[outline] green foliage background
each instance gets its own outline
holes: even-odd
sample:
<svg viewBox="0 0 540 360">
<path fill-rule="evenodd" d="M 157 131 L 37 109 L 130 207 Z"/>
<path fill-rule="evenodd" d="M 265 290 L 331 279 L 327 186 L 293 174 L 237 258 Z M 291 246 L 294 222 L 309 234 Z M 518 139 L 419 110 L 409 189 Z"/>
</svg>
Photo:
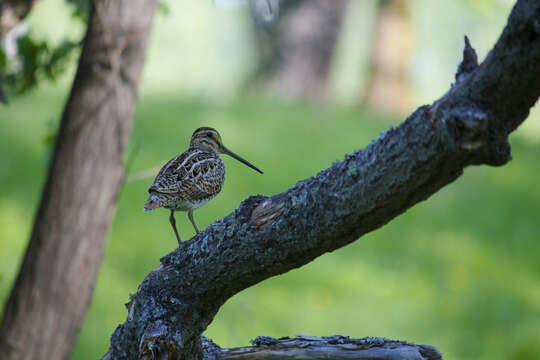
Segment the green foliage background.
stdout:
<svg viewBox="0 0 540 360">
<path fill-rule="evenodd" d="M 235 296 L 223 307 L 205 334 L 222 346 L 242 346 L 257 335 L 282 336 L 300 333 L 316 335 L 344 334 L 355 337 L 380 336 L 436 345 L 448 359 L 535 360 L 540 352 L 540 190 L 538 186 L 540 145 L 518 135 L 512 137 L 514 161 L 501 168 L 480 167 L 468 168 L 460 179 L 379 230 L 342 249 L 323 256 L 304 267 L 261 283 Z M 364 147 L 382 131 L 403 120 L 379 115 L 351 105 L 326 105 L 280 101 L 247 95 L 236 98 L 213 97 L 205 94 L 185 96 L 185 89 L 148 78 L 159 67 L 159 55 L 166 45 L 159 39 L 170 35 L 171 20 L 158 20 L 139 100 L 130 151 L 133 162 L 130 173 L 135 174 L 160 165 L 186 148 L 192 131 L 199 126 L 213 126 L 219 130 L 226 145 L 265 171 L 263 176 L 226 157 L 227 179 L 223 192 L 213 201 L 194 213 L 200 228 L 204 228 L 217 219 L 228 214 L 247 196 L 255 194 L 271 195 L 286 190 L 297 181 L 313 175 L 356 149 Z M 29 95 L 10 99 L 10 106 L 0 108 L 0 194 L 0 302 L 6 300 L 25 248 L 51 153 L 51 144 L 69 87 L 67 78 L 56 85 L 43 85 Z M 91 307 L 78 340 L 73 359 L 96 359 L 106 351 L 110 335 L 127 314 L 124 305 L 147 273 L 158 266 L 160 257 L 174 249 L 176 242 L 165 211 L 143 214 L 142 209 L 152 177 L 128 183 L 123 187 Z M 185 214 L 179 213 L 176 217 L 182 238 L 192 237 L 193 230 Z M 228 83 L 224 79 L 217 87 L 226 89 Z M 47 22 L 37 14 L 34 23 Z M 450 79 L 454 68 L 444 69 Z M 169 59 L 165 56 L 161 67 L 167 67 Z M 57 2 L 49 11 L 61 9 Z"/>
</svg>

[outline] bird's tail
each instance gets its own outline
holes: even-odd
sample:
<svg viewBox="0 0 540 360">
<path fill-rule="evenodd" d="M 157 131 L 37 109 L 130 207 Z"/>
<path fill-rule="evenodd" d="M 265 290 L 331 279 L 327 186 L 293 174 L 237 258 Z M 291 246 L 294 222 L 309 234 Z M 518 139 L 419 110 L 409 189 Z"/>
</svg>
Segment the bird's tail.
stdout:
<svg viewBox="0 0 540 360">
<path fill-rule="evenodd" d="M 156 209 L 157 208 L 161 207 L 161 202 L 159 198 L 158 200 L 158 197 L 152 194 L 147 201 L 144 206 L 144 211 L 152 211 Z"/>
</svg>

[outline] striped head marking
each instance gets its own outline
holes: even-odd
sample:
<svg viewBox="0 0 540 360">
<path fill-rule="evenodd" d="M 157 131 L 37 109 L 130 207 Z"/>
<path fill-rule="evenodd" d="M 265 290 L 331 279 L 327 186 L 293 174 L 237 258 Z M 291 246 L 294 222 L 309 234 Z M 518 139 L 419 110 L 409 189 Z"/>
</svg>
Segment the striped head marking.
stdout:
<svg viewBox="0 0 540 360">
<path fill-rule="evenodd" d="M 203 127 L 196 129 L 192 136 L 190 144 L 190 148 L 194 148 L 199 149 L 206 151 L 212 151 L 218 154 L 225 154 L 230 156 L 239 161 L 258 172 L 262 174 L 262 171 L 253 165 L 224 146 L 221 137 L 218 132 L 214 129 L 209 127 Z"/>
<path fill-rule="evenodd" d="M 221 138 L 219 134 L 215 129 L 208 127 L 203 127 L 196 129 L 192 136 L 190 144 L 190 147 L 208 151 L 212 151 L 216 153 L 220 153 L 220 150 L 223 145 Z"/>
</svg>

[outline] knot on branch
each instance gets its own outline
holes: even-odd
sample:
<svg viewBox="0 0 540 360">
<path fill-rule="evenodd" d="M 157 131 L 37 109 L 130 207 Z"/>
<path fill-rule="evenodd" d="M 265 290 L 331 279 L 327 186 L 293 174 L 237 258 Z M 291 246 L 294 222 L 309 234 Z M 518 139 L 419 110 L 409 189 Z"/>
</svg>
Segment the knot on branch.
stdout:
<svg viewBox="0 0 540 360">
<path fill-rule="evenodd" d="M 284 204 L 272 198 L 267 198 L 263 201 L 253 209 L 250 219 L 259 229 L 263 228 L 271 224 L 273 220 L 281 215 Z"/>
<path fill-rule="evenodd" d="M 458 148 L 467 152 L 472 152 L 486 145 L 488 136 L 488 117 L 486 113 L 473 107 L 456 107 L 448 112 L 448 113 L 443 119 L 443 121 L 451 131 L 455 144 L 457 144 Z"/>
<path fill-rule="evenodd" d="M 455 79 L 456 81 L 454 85 L 464 81 L 469 75 L 471 73 L 478 67 L 478 61 L 476 52 L 471 45 L 469 40 L 467 36 L 464 37 L 465 45 L 463 52 L 463 60 L 459 65 L 457 71 L 455 75 Z"/>
<path fill-rule="evenodd" d="M 505 165 L 511 159 L 510 150 L 510 146 L 507 139 L 507 129 L 495 127 L 496 121 L 491 121 L 489 113 L 474 106 L 458 106 L 448 112 L 443 118 L 443 122 L 447 125 L 458 151 L 466 154 L 468 164 L 485 164 L 495 166 Z"/>
</svg>

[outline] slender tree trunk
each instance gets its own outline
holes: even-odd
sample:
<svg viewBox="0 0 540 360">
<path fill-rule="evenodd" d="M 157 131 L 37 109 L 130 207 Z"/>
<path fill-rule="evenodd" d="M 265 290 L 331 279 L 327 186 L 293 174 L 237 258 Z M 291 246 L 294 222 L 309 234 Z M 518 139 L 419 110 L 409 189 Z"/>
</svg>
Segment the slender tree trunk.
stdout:
<svg viewBox="0 0 540 360">
<path fill-rule="evenodd" d="M 409 110 L 410 100 L 408 76 L 408 67 L 412 52 L 413 33 L 407 0 L 379 0 L 373 37 L 369 78 L 366 85 L 364 102 L 379 111 L 403 115 Z"/>
<path fill-rule="evenodd" d="M 147 40 L 156 4 L 155 0 L 95 0 L 91 15 L 75 80 L 63 114 L 54 155 L 27 250 L 15 284 L 4 309 L 3 321 L 0 327 L 0 353 L 3 360 L 18 359 L 66 359 L 71 352 L 89 303 L 98 268 L 101 262 L 106 236 L 114 211 L 117 193 L 123 179 L 123 158 L 132 124 L 138 83 L 143 63 Z"/>
<path fill-rule="evenodd" d="M 269 91 L 282 96 L 319 99 L 326 96 L 329 71 L 335 47 L 341 28 L 348 0 L 307 0 L 291 2 L 292 4 L 283 3 L 281 18 L 275 26 L 256 24 L 256 33 L 260 64 L 258 71 L 262 81 L 266 82 Z"/>
</svg>

